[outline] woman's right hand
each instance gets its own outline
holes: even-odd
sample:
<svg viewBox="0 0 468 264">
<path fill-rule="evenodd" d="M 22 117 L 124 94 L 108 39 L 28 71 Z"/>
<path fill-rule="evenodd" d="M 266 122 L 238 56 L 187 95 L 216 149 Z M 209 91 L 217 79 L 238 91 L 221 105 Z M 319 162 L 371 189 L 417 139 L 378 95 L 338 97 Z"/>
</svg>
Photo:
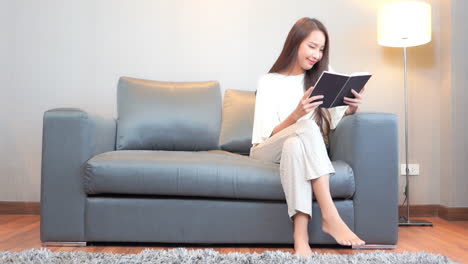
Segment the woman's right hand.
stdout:
<svg viewBox="0 0 468 264">
<path fill-rule="evenodd" d="M 296 118 L 296 120 L 300 119 L 301 117 L 317 108 L 319 105 L 323 103 L 323 101 L 319 101 L 311 103 L 312 101 L 321 99 L 325 96 L 321 95 L 317 95 L 309 98 L 309 96 L 312 92 L 315 86 L 311 86 L 304 94 L 296 108 L 293 112 L 293 114 Z"/>
</svg>

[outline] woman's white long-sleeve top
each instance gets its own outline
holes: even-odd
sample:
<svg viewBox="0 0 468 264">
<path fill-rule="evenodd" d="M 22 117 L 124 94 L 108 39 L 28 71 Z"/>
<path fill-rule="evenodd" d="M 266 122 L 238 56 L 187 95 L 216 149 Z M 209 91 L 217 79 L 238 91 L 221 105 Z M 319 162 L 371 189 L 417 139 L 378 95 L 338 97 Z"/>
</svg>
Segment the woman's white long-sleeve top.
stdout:
<svg viewBox="0 0 468 264">
<path fill-rule="evenodd" d="M 252 144 L 256 144 L 261 143 L 270 136 L 274 128 L 286 119 L 296 108 L 304 94 L 304 90 L 303 83 L 305 74 L 295 75 L 284 75 L 277 73 L 268 73 L 261 76 L 258 80 L 256 98 L 252 139 Z M 349 105 L 344 105 L 326 109 L 329 111 L 331 119 L 330 130 L 335 129 L 338 123 L 344 115 Z M 298 121 L 310 118 L 315 119 L 315 111 L 312 111 L 301 117 Z M 327 137 L 324 136 L 325 145 L 329 145 Z"/>
</svg>

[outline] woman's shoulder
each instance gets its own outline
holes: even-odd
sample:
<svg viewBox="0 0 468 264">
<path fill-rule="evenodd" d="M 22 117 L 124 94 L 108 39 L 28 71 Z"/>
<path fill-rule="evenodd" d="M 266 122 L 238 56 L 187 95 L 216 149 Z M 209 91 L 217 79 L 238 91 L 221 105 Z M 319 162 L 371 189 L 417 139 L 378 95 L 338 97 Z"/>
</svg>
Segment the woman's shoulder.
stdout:
<svg viewBox="0 0 468 264">
<path fill-rule="evenodd" d="M 280 73 L 264 73 L 266 74 L 262 74 L 259 78 L 259 82 L 265 83 L 269 83 L 269 85 L 273 85 L 274 86 L 275 84 L 279 84 L 278 80 L 279 81 L 280 81 L 284 79 L 284 75 L 278 74 Z"/>
<path fill-rule="evenodd" d="M 274 82 L 276 79 L 276 74 L 274 73 L 267 73 L 260 75 L 258 79 L 259 85 L 265 85 L 267 82 L 270 85 L 276 83 Z"/>
<path fill-rule="evenodd" d="M 262 80 L 270 80 L 274 79 L 278 77 L 278 74 L 276 73 L 265 73 L 261 75 L 260 78 Z"/>
<path fill-rule="evenodd" d="M 257 92 L 259 89 L 263 93 L 269 93 L 267 94 L 275 93 L 276 95 L 278 88 L 278 84 L 279 86 L 277 79 L 276 74 L 272 73 L 266 73 L 259 76 L 257 87 Z"/>
</svg>

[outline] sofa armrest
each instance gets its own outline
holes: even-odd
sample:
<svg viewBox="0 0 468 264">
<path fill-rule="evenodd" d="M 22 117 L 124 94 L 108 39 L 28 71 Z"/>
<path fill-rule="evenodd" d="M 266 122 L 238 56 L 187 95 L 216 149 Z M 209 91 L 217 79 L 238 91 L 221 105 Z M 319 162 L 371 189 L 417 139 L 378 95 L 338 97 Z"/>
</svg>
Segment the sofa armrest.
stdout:
<svg viewBox="0 0 468 264">
<path fill-rule="evenodd" d="M 353 199 L 355 223 L 354 232 L 367 243 L 378 244 L 396 244 L 398 239 L 398 177 L 399 173 L 398 146 L 398 118 L 396 114 L 364 112 L 346 116 L 341 120 L 336 128 L 330 135 L 330 160 L 342 160 L 349 164 L 353 170 L 355 179 L 356 189 Z"/>
<path fill-rule="evenodd" d="M 52 242 L 57 241 L 64 242 L 71 241 L 75 242 L 84 241 L 85 196 L 83 185 L 83 176 L 85 162 L 97 154 L 115 150 L 116 120 L 108 120 L 97 116 L 91 115 L 80 109 L 72 108 L 56 108 L 45 112 L 43 118 L 41 185 L 41 205 L 40 238 L 42 242 Z"/>
</svg>

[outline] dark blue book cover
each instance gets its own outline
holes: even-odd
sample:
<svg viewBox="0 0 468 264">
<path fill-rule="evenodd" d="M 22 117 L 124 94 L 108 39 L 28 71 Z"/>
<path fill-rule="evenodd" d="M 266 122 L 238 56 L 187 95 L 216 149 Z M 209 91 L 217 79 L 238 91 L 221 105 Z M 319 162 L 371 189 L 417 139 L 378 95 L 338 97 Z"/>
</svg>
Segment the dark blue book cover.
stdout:
<svg viewBox="0 0 468 264">
<path fill-rule="evenodd" d="M 309 98 L 318 95 L 323 95 L 325 98 L 317 100 L 313 101 L 314 102 L 323 100 L 323 104 L 320 105 L 320 107 L 331 108 L 338 106 L 348 105 L 344 103 L 344 97 L 355 98 L 355 97 L 351 90 L 353 89 L 359 93 L 365 85 L 372 75 L 367 72 L 363 72 L 355 73 L 348 75 L 334 72 L 324 71 L 319 78 Z"/>
</svg>

